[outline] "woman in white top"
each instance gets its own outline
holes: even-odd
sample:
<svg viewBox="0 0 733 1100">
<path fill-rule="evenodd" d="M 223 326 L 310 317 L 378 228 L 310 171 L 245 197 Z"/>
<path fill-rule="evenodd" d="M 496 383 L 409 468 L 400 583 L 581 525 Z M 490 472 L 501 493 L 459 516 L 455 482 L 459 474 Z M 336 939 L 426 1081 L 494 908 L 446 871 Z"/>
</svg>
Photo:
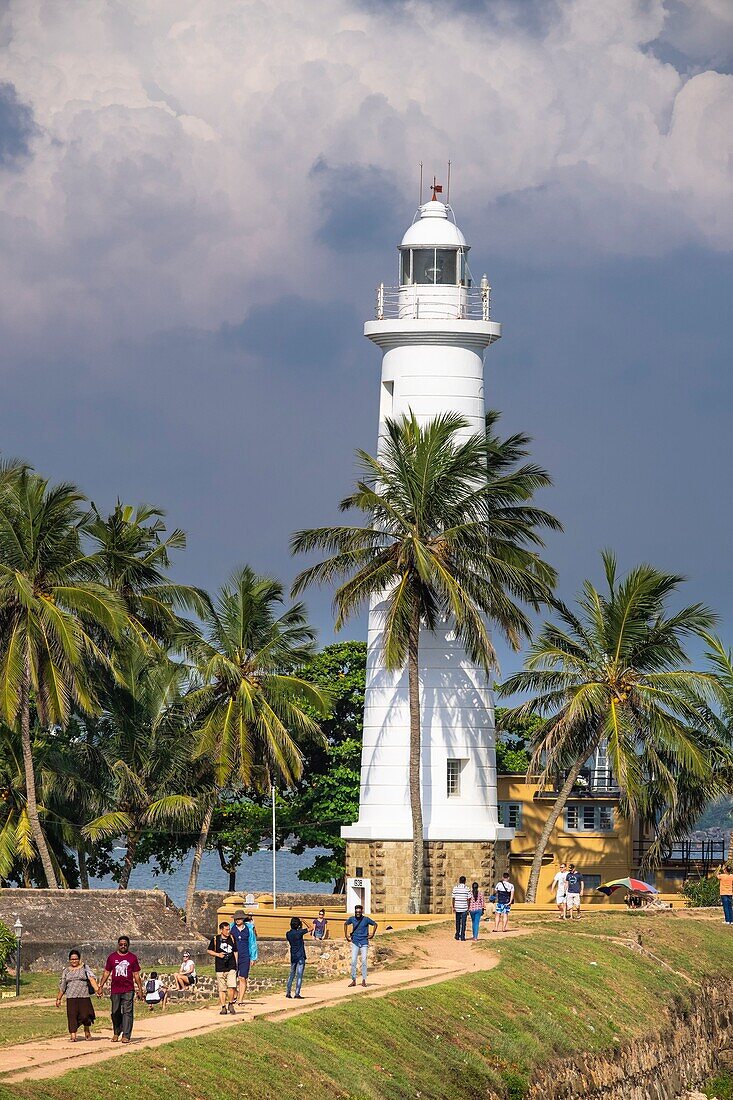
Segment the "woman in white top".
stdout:
<svg viewBox="0 0 733 1100">
<path fill-rule="evenodd" d="M 561 863 L 559 871 L 555 875 L 551 884 L 551 889 L 555 891 L 556 897 L 556 903 L 558 908 L 560 921 L 567 916 L 567 887 L 566 883 L 567 877 L 567 867 L 565 863 Z"/>
<path fill-rule="evenodd" d="M 196 981 L 196 966 L 188 951 L 183 951 L 183 960 L 178 972 L 173 976 L 178 990 L 184 990 L 194 985 Z"/>
</svg>

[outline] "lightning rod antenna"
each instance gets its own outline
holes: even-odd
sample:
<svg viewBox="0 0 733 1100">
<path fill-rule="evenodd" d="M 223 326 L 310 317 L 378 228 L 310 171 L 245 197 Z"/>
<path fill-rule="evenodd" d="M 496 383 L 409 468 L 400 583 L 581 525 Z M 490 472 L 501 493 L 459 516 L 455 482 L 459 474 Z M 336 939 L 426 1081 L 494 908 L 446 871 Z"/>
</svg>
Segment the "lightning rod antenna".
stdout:
<svg viewBox="0 0 733 1100">
<path fill-rule="evenodd" d="M 423 183 L 423 163 L 421 160 L 419 165 L 420 169 L 419 195 L 419 201 L 418 205 L 422 207 Z"/>
<path fill-rule="evenodd" d="M 451 173 L 451 160 L 448 160 L 447 171 L 447 182 L 446 201 L 447 206 L 450 201 L 450 195 Z"/>
</svg>

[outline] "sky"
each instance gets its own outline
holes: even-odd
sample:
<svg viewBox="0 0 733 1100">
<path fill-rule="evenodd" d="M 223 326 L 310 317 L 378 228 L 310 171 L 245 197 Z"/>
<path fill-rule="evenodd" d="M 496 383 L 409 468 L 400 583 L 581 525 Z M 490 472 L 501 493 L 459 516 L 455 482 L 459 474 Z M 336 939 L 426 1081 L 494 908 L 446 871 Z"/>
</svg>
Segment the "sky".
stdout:
<svg viewBox="0 0 733 1100">
<path fill-rule="evenodd" d="M 473 274 L 487 273 L 503 338 L 486 353 L 486 393 L 507 428 L 532 434 L 534 458 L 550 470 L 555 484 L 540 500 L 566 525 L 547 545 L 565 598 L 572 598 L 586 576 L 600 582 L 600 549 L 613 547 L 623 569 L 643 560 L 688 575 L 683 597 L 708 603 L 720 613 L 723 636 L 733 628 L 730 415 L 733 404 L 729 325 L 733 263 L 733 5 L 721 0 L 296 0 L 0 0 L 0 452 L 28 460 L 51 479 L 76 481 L 101 509 L 120 499 L 161 505 L 190 540 L 176 573 L 212 590 L 243 562 L 289 583 L 299 567 L 287 550 L 292 530 L 332 521 L 353 477 L 355 447 L 375 448 L 380 354 L 362 335 L 378 283 L 396 281 L 396 245 L 416 212 L 420 160 L 429 179 L 452 161 L 451 203 L 470 245 Z M 323 642 L 333 639 L 329 592 L 306 598 Z M 499 647 L 504 674 L 516 669 L 521 657 Z M 359 620 L 343 636 L 364 636 Z"/>
</svg>

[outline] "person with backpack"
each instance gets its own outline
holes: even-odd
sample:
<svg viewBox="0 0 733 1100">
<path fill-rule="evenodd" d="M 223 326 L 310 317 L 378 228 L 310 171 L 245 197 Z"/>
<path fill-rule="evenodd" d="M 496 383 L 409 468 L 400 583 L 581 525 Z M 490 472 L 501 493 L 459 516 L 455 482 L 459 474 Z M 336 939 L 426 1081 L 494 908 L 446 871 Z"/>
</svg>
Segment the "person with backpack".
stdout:
<svg viewBox="0 0 733 1100">
<path fill-rule="evenodd" d="M 514 886 L 510 880 L 509 871 L 505 871 L 502 875 L 501 880 L 496 884 L 495 889 L 496 902 L 495 911 L 495 922 L 493 932 L 504 932 L 508 931 L 508 920 L 514 896 Z"/>
<path fill-rule="evenodd" d="M 580 919 L 581 915 L 580 909 L 581 905 L 581 900 L 584 890 L 584 884 L 582 875 L 576 868 L 572 862 L 569 866 L 566 879 L 566 908 L 568 916 L 572 920 Z"/>
<path fill-rule="evenodd" d="M 247 989 L 247 984 L 252 963 L 256 960 L 257 945 L 251 915 L 248 917 L 243 910 L 239 909 L 234 913 L 234 924 L 230 929 L 232 937 L 235 941 L 237 952 L 237 981 L 238 991 L 237 1002 L 239 1006 L 244 1006 Z M 251 948 L 254 944 L 255 955 L 253 959 Z"/>
<path fill-rule="evenodd" d="M 215 973 L 221 1008 L 219 1015 L 236 1014 L 234 1003 L 237 993 L 237 952 L 236 943 L 230 932 L 230 925 L 228 921 L 222 921 L 219 926 L 219 933 L 210 940 L 206 953 L 214 958 Z"/>
<path fill-rule="evenodd" d="M 357 963 L 361 960 L 362 987 L 367 987 L 367 965 L 368 949 L 379 925 L 368 916 L 364 914 L 363 906 L 357 904 L 354 911 L 354 915 L 344 922 L 344 935 L 346 940 L 352 944 L 351 977 L 350 986 L 355 987 L 357 983 Z"/>
<path fill-rule="evenodd" d="M 166 1007 L 168 990 L 164 985 L 156 971 L 152 971 L 144 986 L 145 1001 L 150 1011 L 160 1004 L 164 1008 Z"/>
</svg>

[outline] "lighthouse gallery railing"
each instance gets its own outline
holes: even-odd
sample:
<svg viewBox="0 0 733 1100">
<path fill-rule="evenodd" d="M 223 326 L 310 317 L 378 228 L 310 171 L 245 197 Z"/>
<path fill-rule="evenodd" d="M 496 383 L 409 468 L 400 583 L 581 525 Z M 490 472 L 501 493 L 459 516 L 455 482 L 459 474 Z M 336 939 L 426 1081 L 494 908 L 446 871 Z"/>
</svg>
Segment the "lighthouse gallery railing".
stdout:
<svg viewBox="0 0 733 1100">
<path fill-rule="evenodd" d="M 486 284 L 474 287 L 413 284 L 400 287 L 380 284 L 376 291 L 375 319 L 379 320 L 390 319 L 433 319 L 440 318 L 453 319 L 490 320 L 490 285 Z"/>
</svg>

